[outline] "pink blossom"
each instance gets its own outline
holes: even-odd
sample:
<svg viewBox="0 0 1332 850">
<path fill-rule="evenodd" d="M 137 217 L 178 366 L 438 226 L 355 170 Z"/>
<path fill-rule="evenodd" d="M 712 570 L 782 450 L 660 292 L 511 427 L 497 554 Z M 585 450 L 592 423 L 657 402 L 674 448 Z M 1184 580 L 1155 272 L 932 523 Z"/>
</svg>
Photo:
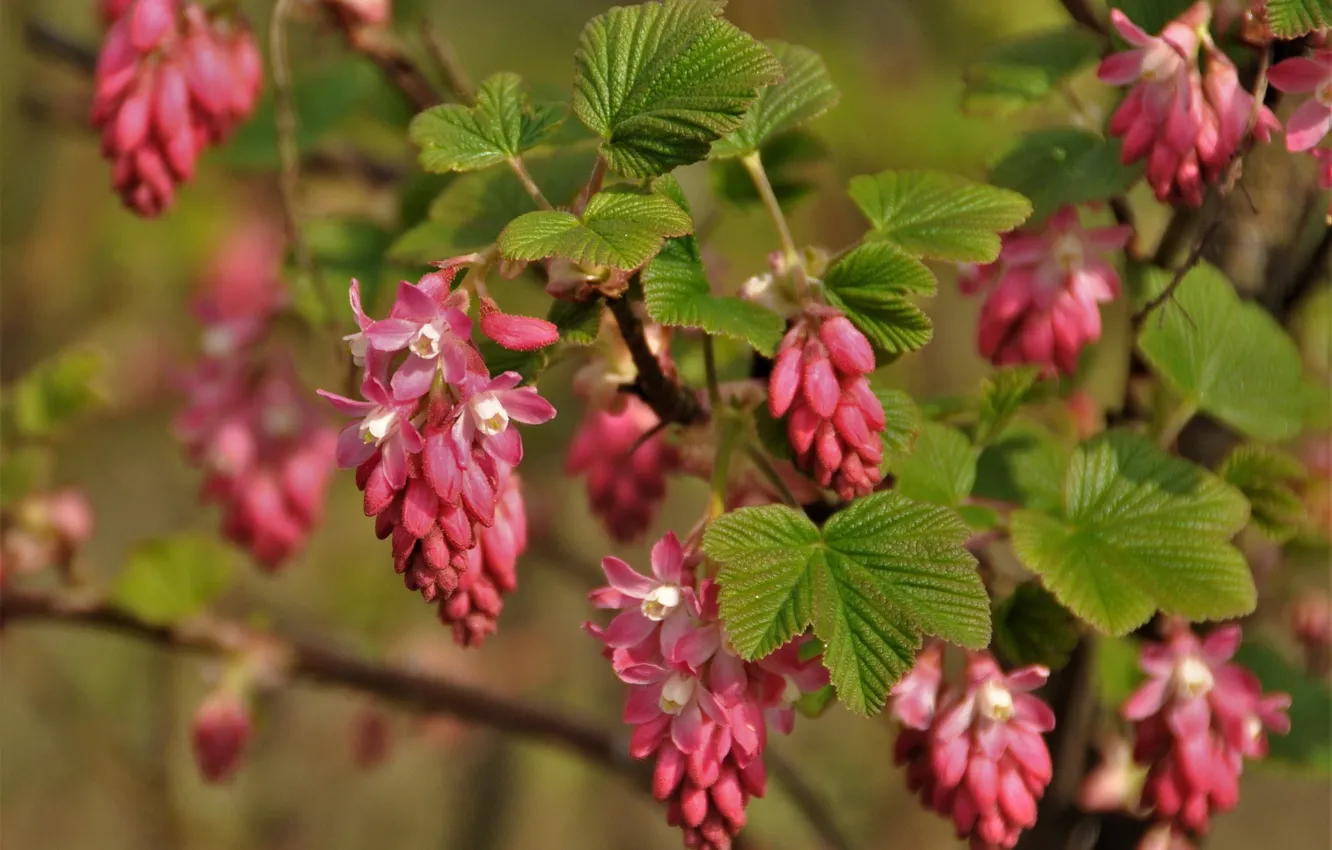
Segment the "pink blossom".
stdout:
<svg viewBox="0 0 1332 850">
<path fill-rule="evenodd" d="M 475 375 L 468 376 L 461 388 L 461 398 L 452 433 L 457 445 L 463 447 L 476 443 L 497 459 L 513 465 L 518 463 L 522 456 L 522 443 L 516 428 L 510 427 L 510 421 L 530 425 L 541 424 L 556 416 L 555 408 L 532 387 L 519 387 L 522 378 L 517 372 L 507 372 L 487 381 Z"/>
<path fill-rule="evenodd" d="M 1238 781 L 1244 757 L 1262 758 L 1267 752 L 1266 729 L 1284 733 L 1290 729 L 1285 711 L 1291 700 L 1284 694 L 1263 696 L 1259 682 L 1250 672 L 1230 661 L 1240 644 L 1241 634 L 1239 626 L 1220 627 L 1200 641 L 1184 624 L 1173 624 L 1165 643 L 1144 645 L 1139 663 L 1150 678 L 1122 705 L 1121 714 L 1135 724 L 1134 760 L 1150 767 L 1142 797 L 1143 805 L 1152 808 L 1156 819 L 1188 834 L 1204 834 L 1209 828 L 1211 812 L 1231 810 L 1238 800 Z"/>
<path fill-rule="evenodd" d="M 607 646 L 614 648 L 630 648 L 643 643 L 654 634 L 660 635 L 658 643 L 661 656 L 671 658 L 675 644 L 693 626 L 689 603 L 694 591 L 685 586 L 683 549 L 673 532 L 668 532 L 651 550 L 651 578 L 643 576 L 619 558 L 608 556 L 602 560 L 602 568 L 610 585 L 590 592 L 589 598 L 597 607 L 621 610 L 604 633 L 603 639 Z"/>
<path fill-rule="evenodd" d="M 1114 300 L 1120 293 L 1120 277 L 1103 255 L 1123 248 L 1132 233 L 1128 226 L 1083 229 L 1075 207 L 1062 207 L 1042 226 L 1006 236 L 998 261 L 963 274 L 963 290 L 991 289 L 982 308 L 978 331 L 979 352 L 997 365 L 1033 363 L 1050 372 L 1074 373 L 1083 347 L 1098 340 L 1101 334 L 1100 304 Z"/>
<path fill-rule="evenodd" d="M 237 18 L 211 15 L 196 3 L 181 4 L 178 0 L 109 0 L 102 8 L 110 27 L 97 62 L 91 124 L 102 132 L 102 152 L 113 164 L 113 184 L 129 208 L 144 217 L 154 217 L 171 206 L 177 185 L 192 178 L 198 156 L 205 147 L 224 138 L 236 124 L 252 112 L 262 85 L 262 65 L 252 34 Z"/>
<path fill-rule="evenodd" d="M 206 782 L 219 783 L 228 780 L 239 768 L 253 731 L 249 709 L 241 697 L 227 690 L 218 690 L 205 699 L 193 718 L 192 741 L 195 758 L 201 774 Z"/>
<path fill-rule="evenodd" d="M 943 678 L 943 644 L 931 641 L 919 654 L 911 671 L 892 688 L 891 695 L 892 699 L 891 706 L 892 714 L 906 727 L 919 730 L 927 730 L 934 721 Z"/>
<path fill-rule="evenodd" d="M 1111 9 L 1111 20 L 1119 34 L 1131 45 L 1129 50 L 1107 56 L 1097 70 L 1102 82 L 1133 86 L 1110 120 L 1109 133 L 1123 140 L 1122 159 L 1127 164 L 1146 158 L 1146 177 L 1159 200 L 1201 205 L 1205 183 L 1220 180 L 1236 152 L 1249 136 L 1264 142 L 1279 125 L 1267 107 L 1255 108 L 1251 94 L 1239 86 L 1233 63 L 1213 44 L 1206 30 L 1212 12 L 1207 3 L 1200 0 L 1166 25 L 1159 36 L 1148 35 L 1118 9 Z M 1206 73 L 1199 67 L 1198 54 L 1201 46 L 1207 49 Z"/>
<path fill-rule="evenodd" d="M 633 396 L 621 395 L 623 406 L 618 412 L 610 409 L 590 409 L 578 427 L 568 449 L 565 468 L 568 475 L 586 474 L 587 502 L 615 541 L 632 542 L 647 530 L 666 494 L 668 474 L 677 469 L 680 462 L 679 453 L 661 432 L 653 433 L 660 423 L 656 415 L 644 402 Z"/>
<path fill-rule="evenodd" d="M 874 353 L 867 339 L 846 318 L 830 308 L 822 307 L 807 312 L 782 339 L 769 380 L 768 410 L 777 418 L 788 414 L 787 431 L 800 468 L 811 473 L 820 486 L 834 488 L 844 500 L 868 494 L 881 479 L 882 444 L 878 435 L 886 425 L 882 406 L 870 388 L 866 376 L 875 366 Z"/>
<path fill-rule="evenodd" d="M 908 787 L 936 812 L 953 820 L 959 838 L 970 838 L 974 848 L 1013 848 L 1023 830 L 1036 823 L 1036 801 L 1042 796 L 1052 774 L 1051 758 L 1041 735 L 1054 729 L 1055 715 L 1045 703 L 1028 692 L 1043 684 L 1049 673 L 1045 668 L 1032 665 L 1004 674 L 989 653 L 973 653 L 968 661 L 965 688 L 940 687 L 936 710 L 926 729 L 905 725 L 897 740 L 895 760 L 907 766 Z M 921 697 L 935 677 L 932 656 L 925 659 L 931 666 L 918 681 L 908 683 L 901 694 L 908 718 L 919 725 L 925 719 L 928 700 Z"/>
<path fill-rule="evenodd" d="M 348 425 L 340 434 L 337 445 L 337 462 L 343 468 L 359 467 L 378 452 L 382 458 L 384 471 L 388 481 L 395 489 L 404 486 L 407 475 L 407 458 L 422 451 L 425 442 L 411 419 L 419 406 L 416 398 L 401 402 L 375 378 L 368 378 L 362 383 L 361 392 L 365 400 L 357 401 L 322 390 L 317 391 L 342 413 L 359 418 L 358 422 Z"/>
<path fill-rule="evenodd" d="M 1332 49 L 1314 50 L 1312 58 L 1296 57 L 1284 60 L 1269 69 L 1268 80 L 1273 87 L 1285 93 L 1299 93 L 1312 92 L 1313 96 L 1302 103 L 1291 115 L 1287 123 L 1287 148 L 1291 151 L 1303 151 L 1313 149 L 1332 129 Z"/>
<path fill-rule="evenodd" d="M 495 633 L 503 605 L 503 597 L 517 589 L 517 558 L 527 549 L 527 521 L 520 480 L 516 474 L 508 473 L 505 481 L 500 487 L 492 525 L 477 532 L 477 544 L 466 552 L 467 570 L 460 575 L 457 591 L 439 602 L 440 620 L 452 628 L 455 642 L 468 647 L 479 646 L 487 635 Z"/>
<path fill-rule="evenodd" d="M 447 282 L 433 291 L 404 281 L 399 284 L 397 295 L 389 318 L 371 322 L 360 331 L 367 347 L 382 352 L 392 352 L 405 349 L 410 353 L 392 377 L 393 396 L 403 400 L 417 399 L 429 392 L 437 369 L 442 370 L 444 382 L 459 384 L 467 374 L 470 347 L 471 321 L 460 307 L 462 296 L 449 293 Z M 451 280 L 452 273 L 436 272 L 422 279 L 446 277 Z M 358 326 L 365 315 L 357 312 Z M 353 334 L 353 354 L 358 343 Z M 353 311 L 359 308 L 359 295 Z"/>
</svg>

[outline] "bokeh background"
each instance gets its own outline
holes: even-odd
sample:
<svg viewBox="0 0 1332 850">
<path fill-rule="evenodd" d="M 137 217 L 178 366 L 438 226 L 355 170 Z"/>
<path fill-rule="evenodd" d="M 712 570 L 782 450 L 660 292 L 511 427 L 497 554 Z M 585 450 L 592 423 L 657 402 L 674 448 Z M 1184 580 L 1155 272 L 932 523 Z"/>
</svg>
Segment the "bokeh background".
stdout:
<svg viewBox="0 0 1332 850">
<path fill-rule="evenodd" d="M 602 770 L 556 749 L 504 739 L 486 730 L 402 713 L 344 692 L 294 685 L 264 702 L 256 739 L 240 776 L 221 788 L 200 783 L 188 749 L 189 720 L 216 673 L 208 664 L 102 634 L 23 625 L 5 634 L 0 660 L 0 841 L 5 850 L 465 848 L 673 848 L 680 840 L 657 805 Z M 107 404 L 60 444 L 54 479 L 86 487 L 97 512 L 97 530 L 83 560 L 90 577 L 108 582 L 135 542 L 170 531 L 215 529 L 217 512 L 196 506 L 197 473 L 185 464 L 167 426 L 177 406 L 168 377 L 194 355 L 197 336 L 184 304 L 235 221 L 276 211 L 272 122 L 245 130 L 230 148 L 213 154 L 164 219 L 146 222 L 121 210 L 84 117 L 91 84 L 71 62 L 24 47 L 24 22 L 37 19 L 81 45 L 94 46 L 100 35 L 89 0 L 7 0 L 0 8 L 0 144 L 0 374 L 6 383 L 67 346 L 90 346 L 104 353 Z M 562 473 L 562 452 L 580 412 L 567 391 L 568 368 L 556 367 L 541 384 L 562 412 L 551 425 L 528 432 L 525 474 L 534 538 L 497 634 L 478 650 L 463 651 L 392 572 L 386 546 L 374 538 L 349 474 L 337 476 L 326 524 L 303 557 L 271 578 L 243 564 L 221 607 L 254 615 L 290 634 L 335 639 L 341 648 L 418 665 L 505 694 L 577 711 L 615 729 L 623 692 L 581 627 L 600 556 L 611 552 L 643 564 L 647 547 L 613 547 L 586 511 L 580 484 Z M 1007 34 L 1063 21 L 1056 0 L 731 0 L 729 16 L 754 34 L 807 44 L 822 52 L 843 95 L 841 106 L 811 126 L 827 145 L 829 160 L 807 172 L 817 189 L 795 207 L 792 221 L 799 241 L 838 248 L 857 238 L 862 225 L 843 191 L 849 177 L 890 167 L 939 167 L 980 177 L 986 161 L 1033 122 L 1067 120 L 1063 104 L 1019 116 L 963 114 L 961 69 L 987 44 Z M 337 33 L 299 22 L 293 26 L 293 65 L 302 117 L 319 153 L 344 164 L 361 152 L 404 171 L 410 191 L 405 205 L 396 186 L 366 176 L 306 175 L 308 209 L 327 275 L 343 282 L 353 273 L 390 280 L 420 273 L 379 264 L 386 236 L 442 185 L 416 177 L 403 126 L 411 113 L 365 61 L 349 58 Z M 946 824 L 920 811 L 891 762 L 892 729 L 886 719 L 862 720 L 836 708 L 772 744 L 825 797 L 857 847 L 927 849 L 957 847 Z M 575 41 L 584 21 L 605 7 L 599 0 L 398 0 L 398 27 L 411 38 L 426 15 L 450 38 L 474 78 L 510 69 L 550 92 L 568 92 Z M 1219 819 L 1211 850 L 1316 850 L 1330 846 L 1328 780 L 1254 766 L 1246 773 L 1239 811 Z M 891 368 L 900 385 L 926 397 L 972 390 L 986 369 L 973 353 L 975 304 L 960 298 L 948 277 L 926 308 L 937 326 L 933 344 Z M 708 202 L 708 171 L 696 166 L 683 179 L 698 212 L 712 221 L 711 251 L 721 279 L 731 286 L 762 269 L 773 241 L 763 215 Z M 750 808 L 752 846 L 784 850 L 818 846 L 809 828 L 777 784 Z M 694 523 L 705 495 L 701 483 L 681 481 L 651 535 Z M 357 766 L 357 742 L 368 717 L 387 724 L 388 756 L 373 768 Z M 1124 367 L 1118 354 L 1092 366 L 1093 393 L 1115 394 Z M 517 309 L 540 309 L 534 287 L 517 283 L 496 293 Z M 1111 95 L 1085 73 L 1075 84 L 1091 109 L 1104 109 Z M 1123 309 L 1110 309 L 1106 349 L 1122 352 Z M 270 3 L 244 2 L 262 36 Z M 314 356 L 306 366 L 312 384 L 335 379 Z"/>
</svg>

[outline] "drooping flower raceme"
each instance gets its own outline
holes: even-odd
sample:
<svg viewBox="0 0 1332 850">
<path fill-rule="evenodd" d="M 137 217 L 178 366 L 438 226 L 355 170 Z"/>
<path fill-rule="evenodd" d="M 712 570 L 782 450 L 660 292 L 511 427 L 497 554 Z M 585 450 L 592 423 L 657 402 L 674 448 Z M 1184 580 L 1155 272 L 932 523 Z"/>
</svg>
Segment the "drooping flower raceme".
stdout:
<svg viewBox="0 0 1332 850">
<path fill-rule="evenodd" d="M 519 480 L 512 470 L 522 460 L 522 442 L 516 425 L 544 423 L 555 415 L 554 408 L 512 372 L 492 377 L 471 339 L 472 323 L 466 312 L 470 300 L 465 290 L 451 288 L 458 262 L 445 261 L 415 284 L 401 282 L 388 317 L 374 321 L 364 312 L 358 283 L 353 280 L 349 297 L 358 330 L 346 338 L 354 358 L 363 368 L 360 401 L 320 391 L 335 407 L 354 418 L 338 438 L 338 465 L 356 469 L 357 486 L 364 492 L 364 514 L 375 519 L 376 535 L 391 540 L 394 566 L 408 588 L 441 605 L 440 619 L 453 627 L 457 642 L 473 646 L 494 630 L 503 595 L 515 587 L 514 561 L 526 546 L 526 523 Z M 534 320 L 505 316 L 493 328 L 500 337 L 529 339 Z"/>
<path fill-rule="evenodd" d="M 588 631 L 603 642 L 617 676 L 631 687 L 623 719 L 634 727 L 629 748 L 634 758 L 656 757 L 652 792 L 667 805 L 667 822 L 683 829 L 685 847 L 727 850 L 745 822 L 748 798 L 766 793 L 766 773 L 762 756 L 771 717 L 782 732 L 790 729 L 789 707 L 802 688 L 820 688 L 827 682 L 818 655 L 801 663 L 796 643 L 770 664 L 744 661 L 730 649 L 719 620 L 716 582 L 697 578 L 678 539 L 670 533 L 652 549 L 652 577 L 640 575 L 618 558 L 605 558 L 602 565 L 611 585 L 592 592 L 591 599 L 597 606 L 621 611 L 606 629 L 588 623 Z"/>
<path fill-rule="evenodd" d="M 989 653 L 972 653 L 968 660 L 965 684 L 955 687 L 943 683 L 941 645 L 934 644 L 923 650 L 914 669 L 893 688 L 893 714 L 904 724 L 895 746 L 895 762 L 906 766 L 908 787 L 930 808 L 953 821 L 958 838 L 970 839 L 973 848 L 1014 848 L 1022 831 L 1036 823 L 1036 804 L 1052 777 L 1052 763 L 1042 735 L 1054 729 L 1055 715 L 1045 703 L 1028 692 L 1044 684 L 1049 671 L 1037 665 L 1004 673 Z"/>
<path fill-rule="evenodd" d="M 828 307 L 810 308 L 782 339 L 769 380 L 768 408 L 775 418 L 789 414 L 787 432 L 799 466 L 824 487 L 831 487 L 845 500 L 869 494 L 881 479 L 882 443 L 878 435 L 886 426 L 883 408 L 870 387 L 866 376 L 875 369 L 875 355 L 866 337 L 844 316 Z"/>
<path fill-rule="evenodd" d="M 195 313 L 203 325 L 202 340 L 203 357 L 182 379 L 187 404 L 173 422 L 174 435 L 182 442 L 187 459 L 205 472 L 200 498 L 221 505 L 223 535 L 248 551 L 264 568 L 276 569 L 298 553 L 322 518 L 326 490 L 334 467 L 336 435 L 309 401 L 294 372 L 288 353 L 275 341 L 266 338 L 283 294 L 279 277 L 282 246 L 267 223 L 258 221 L 241 226 L 224 244 L 195 304 Z"/>
<path fill-rule="evenodd" d="M 571 475 L 585 475 L 588 505 L 616 542 L 631 542 L 646 532 L 667 492 L 667 476 L 679 466 L 679 453 L 661 432 L 653 433 L 660 423 L 657 416 L 640 398 L 625 396 L 619 409 L 589 409 L 576 431 L 566 457 L 566 471 Z"/>
<path fill-rule="evenodd" d="M 998 366 L 1030 362 L 1049 372 L 1074 373 L 1082 348 L 1099 340 L 1101 333 L 1100 304 L 1114 300 L 1120 293 L 1120 278 L 1104 255 L 1123 249 L 1132 232 L 1128 226 L 1083 229 L 1076 208 L 1066 205 L 1039 227 L 1006 236 L 999 258 L 994 263 L 964 270 L 959 280 L 964 292 L 988 291 L 977 328 L 979 352 Z"/>
<path fill-rule="evenodd" d="M 1234 64 L 1211 40 L 1207 30 L 1212 8 L 1205 2 L 1196 3 L 1166 25 L 1157 37 L 1146 33 L 1118 9 L 1111 9 L 1111 20 L 1119 34 L 1130 44 L 1130 49 L 1105 57 L 1098 70 L 1099 79 L 1108 84 L 1133 86 L 1110 120 L 1109 133 L 1123 139 L 1122 158 L 1126 164 L 1145 158 L 1147 179 L 1159 200 L 1200 206 L 1205 183 L 1218 181 L 1247 137 L 1266 142 L 1279 124 L 1269 109 L 1255 105 L 1252 95 L 1240 86 Z M 1206 69 L 1199 68 L 1199 48 L 1206 53 Z"/>
<path fill-rule="evenodd" d="M 223 139 L 254 110 L 263 81 L 262 61 L 251 31 L 232 13 L 209 13 L 200 5 L 179 0 L 131 0 L 127 3 L 108 3 L 102 8 L 107 18 L 114 16 L 97 62 L 91 124 L 102 132 L 102 154 L 113 163 L 113 184 L 127 206 L 144 217 L 154 217 L 172 206 L 176 185 L 192 178 L 197 158 L 204 148 Z"/>
<path fill-rule="evenodd" d="M 1212 812 L 1231 810 L 1239 798 L 1239 779 L 1245 758 L 1264 758 L 1267 752 L 1267 731 L 1288 732 L 1290 698 L 1284 694 L 1263 695 L 1257 678 L 1246 669 L 1230 661 L 1239 646 L 1242 632 L 1238 626 L 1222 626 L 1200 640 L 1184 624 L 1172 624 L 1165 642 L 1144 645 L 1139 663 L 1150 679 L 1123 704 L 1121 714 L 1135 724 L 1134 759 L 1150 768 L 1142 796 L 1143 807 L 1151 809 L 1165 838 L 1206 834 Z"/>
</svg>

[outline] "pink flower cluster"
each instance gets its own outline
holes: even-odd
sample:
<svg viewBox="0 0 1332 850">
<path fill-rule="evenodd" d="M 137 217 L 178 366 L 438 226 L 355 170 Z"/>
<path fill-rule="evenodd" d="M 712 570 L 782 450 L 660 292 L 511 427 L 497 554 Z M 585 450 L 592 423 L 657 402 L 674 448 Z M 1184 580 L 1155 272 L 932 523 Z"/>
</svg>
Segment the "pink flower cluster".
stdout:
<svg viewBox="0 0 1332 850">
<path fill-rule="evenodd" d="M 223 533 L 268 569 L 275 569 L 299 552 L 322 517 L 327 486 L 333 469 L 336 435 L 309 402 L 285 352 L 267 338 L 270 322 L 282 299 L 279 271 L 283 246 L 267 222 L 257 221 L 239 228 L 226 242 L 195 303 L 195 313 L 203 326 L 203 357 L 182 380 L 188 403 L 173 423 L 175 435 L 183 444 L 187 460 L 205 470 L 201 499 L 223 505 Z"/>
<path fill-rule="evenodd" d="M 1000 256 L 994 263 L 964 269 L 958 280 L 966 293 L 988 290 L 979 321 L 978 347 L 981 354 L 998 366 L 1025 363 L 1041 366 L 1047 373 L 1073 374 L 1084 346 L 1098 341 L 1101 334 L 1100 304 L 1117 298 L 1121 289 L 1119 276 L 1103 255 L 1123 248 L 1131 235 L 1130 226 L 1083 229 L 1075 206 L 1064 206 L 1040 226 L 1005 236 Z"/>
<path fill-rule="evenodd" d="M 590 599 L 598 607 L 620 611 L 605 629 L 588 623 L 588 631 L 603 642 L 617 676 L 631 687 L 623 719 L 633 727 L 630 754 L 639 759 L 656 758 L 653 782 L 654 796 L 667 805 L 667 822 L 682 829 L 686 847 L 704 850 L 727 850 L 745 822 L 748 799 L 766 793 L 766 773 L 762 755 L 769 725 L 786 734 L 794 724 L 794 700 L 828 683 L 819 655 L 802 661 L 798 639 L 759 662 L 746 662 L 731 650 L 718 618 L 716 584 L 710 579 L 697 579 L 676 536 L 669 533 L 652 548 L 652 576 L 642 576 L 620 559 L 608 556 L 601 563 L 610 585 L 592 592 Z"/>
<path fill-rule="evenodd" d="M 1248 670 L 1230 661 L 1241 643 L 1241 629 L 1237 626 L 1220 627 L 1201 640 L 1182 624 L 1173 625 L 1164 642 L 1144 645 L 1139 663 L 1150 679 L 1122 706 L 1122 716 L 1135 723 L 1134 760 L 1150 767 L 1142 795 L 1142 807 L 1151 809 L 1160 826 L 1152 839 L 1162 848 L 1208 831 L 1212 812 L 1233 809 L 1239 797 L 1239 779 L 1245 758 L 1264 758 L 1267 752 L 1267 729 L 1285 734 L 1291 725 L 1286 714 L 1291 699 L 1285 694 L 1263 695 L 1257 678 Z"/>
<path fill-rule="evenodd" d="M 375 518 L 377 536 L 391 539 L 394 566 L 410 589 L 441 603 L 440 618 L 453 626 L 459 642 L 472 646 L 493 630 L 502 595 L 515 586 L 514 563 L 526 544 L 526 523 L 518 480 L 511 474 L 523 455 L 522 440 L 514 423 L 540 424 L 554 417 L 555 409 L 513 371 L 492 377 L 472 341 L 467 290 L 452 288 L 457 262 L 446 261 L 416 284 L 401 282 L 388 318 L 373 320 L 363 312 L 358 281 L 351 282 L 350 299 L 359 330 L 346 338 L 357 363 L 363 367 L 360 402 L 320 390 L 339 410 L 358 419 L 343 430 L 337 442 L 337 460 L 342 467 L 355 468 L 366 515 Z M 547 344 L 558 336 L 549 322 L 501 313 L 491 304 L 483 304 L 482 328 L 496 340 L 515 349 Z"/>
<path fill-rule="evenodd" d="M 1112 85 L 1134 85 L 1109 122 L 1109 133 L 1123 139 L 1122 158 L 1126 164 L 1146 158 L 1146 177 L 1159 200 L 1198 206 L 1202 204 L 1205 183 L 1217 182 L 1249 136 L 1265 142 L 1280 125 L 1270 109 L 1255 104 L 1252 95 L 1240 85 L 1235 64 L 1213 43 L 1207 30 L 1212 8 L 1201 0 L 1165 26 L 1159 36 L 1150 36 L 1118 9 L 1111 10 L 1111 21 L 1131 48 L 1104 58 L 1098 70 L 1099 79 Z M 1200 70 L 1198 53 L 1204 47 L 1206 67 Z"/>
<path fill-rule="evenodd" d="M 1306 151 L 1317 160 L 1319 185 L 1325 189 L 1332 189 L 1332 148 L 1316 148 L 1332 130 L 1332 49 L 1319 49 L 1314 51 L 1312 57 L 1294 57 L 1280 62 L 1269 70 L 1269 81 L 1274 88 L 1286 93 L 1313 93 L 1291 114 L 1286 126 L 1286 138 L 1288 151 Z M 1332 221 L 1332 207 L 1328 218 Z"/>
<path fill-rule="evenodd" d="M 95 71 L 96 88 L 91 113 L 92 125 L 102 131 L 102 152 L 113 164 L 113 184 L 127 206 L 140 215 L 152 218 L 172 206 L 176 185 L 192 178 L 201 150 L 226 138 L 235 126 L 252 113 L 262 87 L 262 60 L 250 30 L 237 18 L 221 14 L 213 15 L 198 3 L 170 0 L 112 0 L 102 3 L 102 13 L 110 25 Z"/>
<path fill-rule="evenodd" d="M 780 344 L 769 381 L 768 406 L 773 417 L 788 415 L 787 431 L 800 468 L 810 473 L 820 486 L 833 488 L 846 501 L 870 493 L 881 479 L 882 443 L 878 435 L 886 426 L 885 414 L 866 377 L 875 367 L 874 351 L 865 336 L 844 316 L 828 307 L 809 309 L 787 333 Z"/>
<path fill-rule="evenodd" d="M 679 466 L 679 452 L 660 432 L 652 433 L 660 420 L 647 404 L 634 396 L 617 397 L 621 408 L 589 409 L 574 435 L 566 457 L 566 472 L 571 475 L 585 475 L 588 503 L 593 513 L 600 518 L 612 538 L 619 542 L 632 542 L 646 532 L 667 492 L 667 476 Z"/>
<path fill-rule="evenodd" d="M 943 645 L 933 642 L 922 651 L 913 670 L 894 687 L 892 710 L 903 726 L 895 745 L 895 762 L 906 766 L 908 787 L 939 815 L 952 819 L 959 839 L 970 839 L 972 848 L 1014 848 L 1022 831 L 1036 823 L 1037 804 L 1052 776 L 1052 761 L 1042 735 L 1054 729 L 1055 715 L 1045 703 L 1028 692 L 1044 684 L 1049 670 L 1035 665 L 1004 673 L 989 653 L 972 653 L 968 658 L 964 685 L 950 686 L 943 681 Z"/>
<path fill-rule="evenodd" d="M 73 487 L 36 493 L 25 496 L 9 506 L 0 522 L 0 585 L 15 575 L 29 575 L 51 568 L 61 571 L 69 571 L 79 551 L 92 535 L 94 523 L 93 509 L 84 491 Z"/>
</svg>

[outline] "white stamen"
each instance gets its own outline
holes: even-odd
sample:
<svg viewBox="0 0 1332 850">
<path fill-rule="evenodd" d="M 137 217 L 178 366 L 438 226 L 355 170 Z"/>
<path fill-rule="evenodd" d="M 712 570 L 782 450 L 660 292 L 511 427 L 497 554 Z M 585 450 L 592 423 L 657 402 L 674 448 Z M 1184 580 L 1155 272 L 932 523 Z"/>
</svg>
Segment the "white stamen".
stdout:
<svg viewBox="0 0 1332 850">
<path fill-rule="evenodd" d="M 642 613 L 649 619 L 655 622 L 660 622 L 668 616 L 680 605 L 682 598 L 681 588 L 677 585 L 663 584 L 654 588 L 643 600 L 641 604 Z"/>
<path fill-rule="evenodd" d="M 1195 656 L 1190 655 L 1178 663 L 1174 671 L 1174 684 L 1177 691 L 1182 695 L 1188 698 L 1193 698 L 1204 695 L 1210 691 L 1214 684 L 1214 678 L 1212 672 L 1203 660 Z"/>
<path fill-rule="evenodd" d="M 361 422 L 360 431 L 363 440 L 368 443 L 372 442 L 378 445 L 394 430 L 397 424 L 398 412 L 390 408 L 379 407 Z"/>
<path fill-rule="evenodd" d="M 1059 237 L 1051 247 L 1051 253 L 1055 261 L 1063 271 L 1069 272 L 1082 267 L 1084 259 L 1083 245 L 1078 235 L 1074 233 L 1065 233 Z"/>
<path fill-rule="evenodd" d="M 441 348 L 440 341 L 442 337 L 441 329 L 434 323 L 422 326 L 416 335 L 409 344 L 409 349 L 415 354 L 427 360 L 434 359 L 439 356 Z"/>
<path fill-rule="evenodd" d="M 977 696 L 977 703 L 978 711 L 984 716 L 992 720 L 1003 722 L 1008 720 L 1014 715 L 1014 705 L 1012 695 L 1008 688 L 996 680 L 991 680 L 984 683 L 979 690 Z"/>
<path fill-rule="evenodd" d="M 793 705 L 799 701 L 803 696 L 803 692 L 794 679 L 790 677 L 786 677 L 786 682 L 782 698 L 784 703 L 788 705 Z"/>
<path fill-rule="evenodd" d="M 1332 107 L 1332 80 L 1323 83 L 1316 88 L 1314 96 L 1319 103 L 1325 106 Z"/>
<path fill-rule="evenodd" d="M 660 701 L 660 708 L 664 713 L 678 715 L 687 703 L 692 699 L 696 685 L 696 679 L 675 674 L 664 684 Z"/>
<path fill-rule="evenodd" d="M 509 420 L 509 415 L 495 393 L 489 391 L 480 393 L 473 397 L 469 406 L 471 416 L 475 427 L 484 434 L 492 436 L 503 432 L 507 427 Z"/>
<path fill-rule="evenodd" d="M 368 341 L 363 332 L 352 333 L 341 338 L 347 343 L 355 365 L 360 366 L 364 365 L 368 349 Z"/>
<path fill-rule="evenodd" d="M 214 326 L 206 329 L 202 335 L 201 346 L 205 355 L 212 357 L 220 357 L 232 353 L 235 343 L 234 335 L 226 326 Z"/>
</svg>

